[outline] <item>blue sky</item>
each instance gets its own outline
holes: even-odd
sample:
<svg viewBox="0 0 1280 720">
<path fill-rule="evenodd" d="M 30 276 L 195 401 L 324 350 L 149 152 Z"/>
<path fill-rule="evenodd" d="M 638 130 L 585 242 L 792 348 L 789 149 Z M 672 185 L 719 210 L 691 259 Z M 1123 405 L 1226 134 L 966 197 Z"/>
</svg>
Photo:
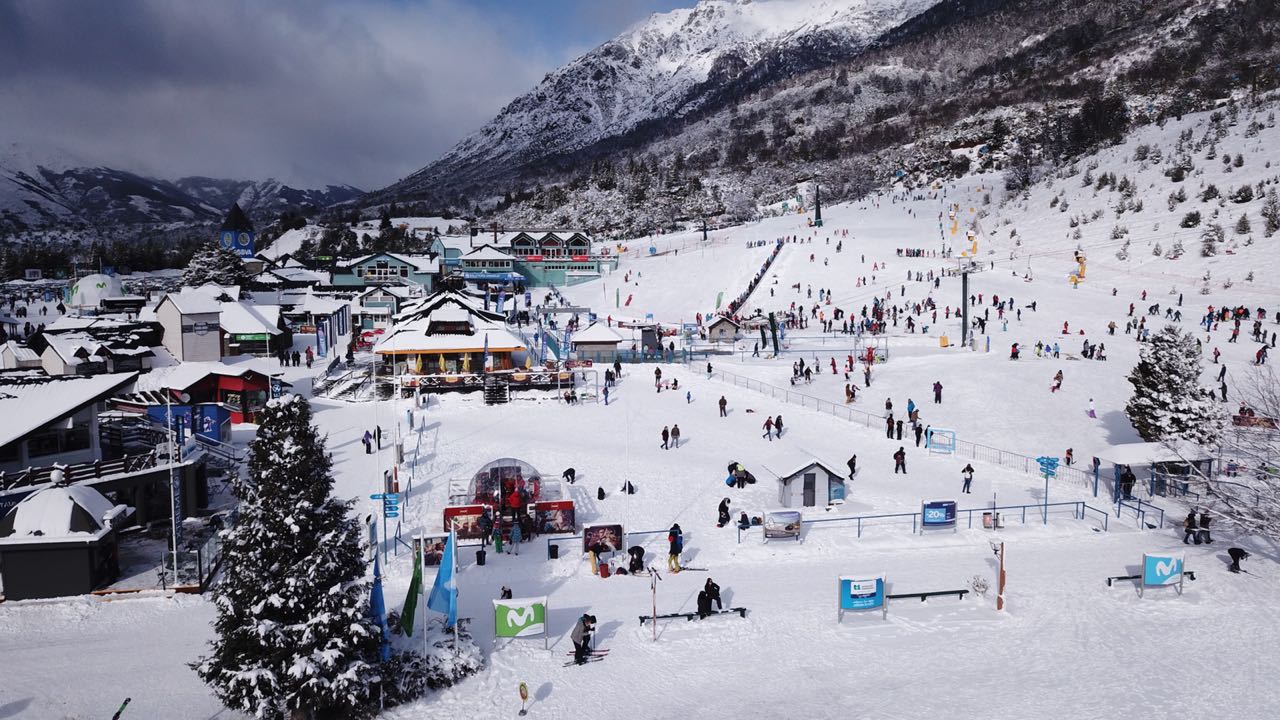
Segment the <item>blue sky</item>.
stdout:
<svg viewBox="0 0 1280 720">
<path fill-rule="evenodd" d="M 513 98 L 532 88 L 545 74 L 653 13 L 694 4 L 692 0 L 159 0 L 0 0 L 0 139 L 26 147 L 31 155 L 45 153 L 166 178 L 194 175 L 251 179 L 275 178 L 299 186 L 346 183 L 375 190 L 426 165 L 483 124 Z"/>
</svg>

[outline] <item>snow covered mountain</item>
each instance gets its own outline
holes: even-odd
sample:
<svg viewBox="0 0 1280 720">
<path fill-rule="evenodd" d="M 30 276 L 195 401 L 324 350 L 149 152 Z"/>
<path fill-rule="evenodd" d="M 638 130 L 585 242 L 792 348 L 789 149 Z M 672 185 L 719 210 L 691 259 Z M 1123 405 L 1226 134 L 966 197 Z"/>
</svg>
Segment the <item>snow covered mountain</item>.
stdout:
<svg viewBox="0 0 1280 720">
<path fill-rule="evenodd" d="M 273 217 L 285 210 L 309 206 L 324 207 L 360 196 L 363 192 L 350 186 L 332 186 L 316 190 L 298 190 L 274 180 L 250 181 L 190 177 L 171 182 L 112 168 L 83 166 L 76 158 L 34 153 L 23 147 L 11 146 L 0 154 L 0 229 L 40 228 L 69 223 L 97 225 L 203 222 L 219 219 L 237 201 L 249 214 L 262 218 Z"/>
<path fill-rule="evenodd" d="M 653 15 L 647 20 L 548 75 L 535 89 L 511 102 L 498 116 L 439 160 L 388 190 L 403 194 L 429 190 L 448 180 L 485 178 L 545 157 L 567 154 L 644 127 L 686 115 L 720 99 L 718 95 L 740 77 L 758 72 L 779 78 L 859 54 L 880 35 L 936 4 L 938 0 L 702 0 L 694 8 Z"/>
</svg>

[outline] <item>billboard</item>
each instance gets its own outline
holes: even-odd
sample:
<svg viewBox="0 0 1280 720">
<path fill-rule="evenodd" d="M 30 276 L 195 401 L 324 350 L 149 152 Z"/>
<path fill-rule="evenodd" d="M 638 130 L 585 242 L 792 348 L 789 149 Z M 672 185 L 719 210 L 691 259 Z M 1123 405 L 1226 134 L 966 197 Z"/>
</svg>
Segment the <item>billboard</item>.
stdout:
<svg viewBox="0 0 1280 720">
<path fill-rule="evenodd" d="M 880 609 L 887 615 L 886 575 L 882 573 L 871 577 L 859 577 L 841 576 L 838 581 L 839 595 L 839 602 L 838 621 L 842 619 L 844 612 Z"/>
<path fill-rule="evenodd" d="M 583 531 L 583 553 L 589 552 L 597 546 L 603 546 L 605 552 L 616 552 L 623 549 L 625 535 L 621 524 L 610 524 L 606 525 L 586 526 Z"/>
<path fill-rule="evenodd" d="M 950 500 L 948 501 L 929 501 L 923 502 L 921 507 L 922 529 L 956 527 L 956 501 Z"/>
<path fill-rule="evenodd" d="M 773 511 L 765 513 L 763 529 L 765 539 L 784 538 L 799 539 L 802 526 L 802 514 L 798 511 Z"/>
<path fill-rule="evenodd" d="M 1142 565 L 1142 586 L 1176 586 L 1181 594 L 1184 579 L 1184 554 L 1161 555 L 1144 553 Z"/>
<path fill-rule="evenodd" d="M 560 500 L 558 501 L 542 501 L 534 503 L 534 517 L 538 534 L 565 533 L 576 533 L 576 520 L 574 503 L 570 500 Z"/>
<path fill-rule="evenodd" d="M 441 565 L 443 558 L 446 542 L 448 538 L 448 534 L 428 534 L 423 536 L 419 539 L 415 539 L 415 543 L 421 542 L 422 550 L 423 565 L 429 567 L 436 567 Z"/>
<path fill-rule="evenodd" d="M 443 511 L 443 523 L 446 530 L 451 527 L 451 523 L 458 537 L 462 539 L 481 539 L 481 533 L 479 522 L 481 516 L 488 507 L 484 505 L 461 505 L 459 506 L 446 506 Z"/>
<path fill-rule="evenodd" d="M 533 637 L 540 636 L 547 637 L 546 610 L 547 598 L 545 597 L 493 600 L 496 637 Z"/>
</svg>

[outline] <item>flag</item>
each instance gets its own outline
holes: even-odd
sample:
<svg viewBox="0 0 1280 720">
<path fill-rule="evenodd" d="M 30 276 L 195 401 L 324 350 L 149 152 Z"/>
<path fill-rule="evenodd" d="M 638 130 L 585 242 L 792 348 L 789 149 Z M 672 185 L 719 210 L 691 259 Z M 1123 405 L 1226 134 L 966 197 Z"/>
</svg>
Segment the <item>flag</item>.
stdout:
<svg viewBox="0 0 1280 720">
<path fill-rule="evenodd" d="M 406 636 L 412 636 L 415 621 L 417 600 L 421 592 L 422 576 L 422 559 L 420 554 L 415 556 L 413 576 L 404 603 L 400 619 L 400 625 Z"/>
<path fill-rule="evenodd" d="M 446 615 L 446 627 L 455 625 L 457 620 L 457 587 L 454 575 L 455 561 L 455 542 L 454 535 L 451 531 L 446 543 L 440 567 L 427 602 L 427 607 L 432 610 Z"/>
<path fill-rule="evenodd" d="M 370 611 L 381 632 L 380 647 L 380 655 L 383 661 L 389 660 L 391 653 L 389 638 L 389 631 L 386 621 L 385 603 L 382 586 L 379 560 L 375 553 L 374 579 L 371 591 Z"/>
<path fill-rule="evenodd" d="M 504 308 L 505 300 L 505 289 L 500 289 L 497 300 L 496 309 L 497 313 L 502 313 Z"/>
<path fill-rule="evenodd" d="M 484 339 L 482 369 L 487 372 L 490 368 L 491 359 L 489 355 L 489 342 L 487 333 L 486 332 Z"/>
</svg>

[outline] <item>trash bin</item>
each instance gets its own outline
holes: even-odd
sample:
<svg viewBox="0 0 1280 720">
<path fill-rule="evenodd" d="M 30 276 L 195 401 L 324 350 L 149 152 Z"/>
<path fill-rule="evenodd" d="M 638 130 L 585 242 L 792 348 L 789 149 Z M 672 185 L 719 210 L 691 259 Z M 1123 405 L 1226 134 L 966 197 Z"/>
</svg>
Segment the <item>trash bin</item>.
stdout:
<svg viewBox="0 0 1280 720">
<path fill-rule="evenodd" d="M 484 566 L 486 563 L 486 556 L 487 554 L 485 549 L 479 549 L 476 553 L 476 564 L 479 566 Z"/>
<path fill-rule="evenodd" d="M 548 549 L 548 553 L 549 559 L 557 559 L 559 556 L 559 549 L 557 544 L 549 544 Z"/>
</svg>

